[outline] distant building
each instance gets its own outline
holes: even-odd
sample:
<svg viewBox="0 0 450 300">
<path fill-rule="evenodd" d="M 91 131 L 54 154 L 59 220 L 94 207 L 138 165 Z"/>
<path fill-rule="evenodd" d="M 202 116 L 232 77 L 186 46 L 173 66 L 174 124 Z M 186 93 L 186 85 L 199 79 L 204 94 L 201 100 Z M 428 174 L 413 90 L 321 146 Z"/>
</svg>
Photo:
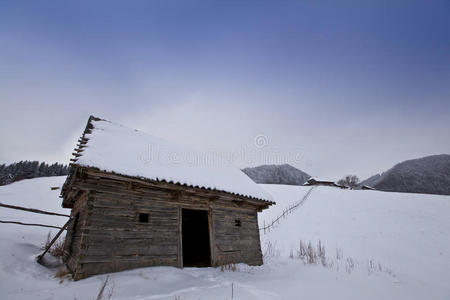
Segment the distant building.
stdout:
<svg viewBox="0 0 450 300">
<path fill-rule="evenodd" d="M 359 188 L 362 190 L 377 190 L 375 188 L 365 185 L 363 185 Z"/>
<path fill-rule="evenodd" d="M 339 185 L 332 181 L 319 180 L 312 178 L 311 178 L 303 185 L 306 186 L 327 186 L 336 187 L 344 189 L 347 189 L 347 187 L 340 185 Z"/>
</svg>

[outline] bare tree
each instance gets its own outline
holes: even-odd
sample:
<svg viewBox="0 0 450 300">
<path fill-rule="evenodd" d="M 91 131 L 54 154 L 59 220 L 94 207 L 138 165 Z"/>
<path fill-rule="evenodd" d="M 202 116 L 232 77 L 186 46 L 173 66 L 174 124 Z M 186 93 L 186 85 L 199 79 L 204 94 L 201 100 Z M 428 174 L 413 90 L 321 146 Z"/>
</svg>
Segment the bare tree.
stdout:
<svg viewBox="0 0 450 300">
<path fill-rule="evenodd" d="M 337 183 L 340 185 L 348 187 L 353 189 L 356 188 L 359 182 L 359 178 L 355 175 L 346 175 L 344 178 L 340 179 Z"/>
</svg>

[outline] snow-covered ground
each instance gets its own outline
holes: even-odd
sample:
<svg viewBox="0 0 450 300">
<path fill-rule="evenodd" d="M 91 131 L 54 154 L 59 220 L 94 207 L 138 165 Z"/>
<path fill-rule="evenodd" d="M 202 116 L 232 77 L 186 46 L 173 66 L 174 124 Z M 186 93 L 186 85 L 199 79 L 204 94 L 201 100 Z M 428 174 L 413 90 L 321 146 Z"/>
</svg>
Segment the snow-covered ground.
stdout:
<svg viewBox="0 0 450 300">
<path fill-rule="evenodd" d="M 261 267 L 238 266 L 238 272 L 222 271 L 218 268 L 187 268 L 155 267 L 110 274 L 110 286 L 114 285 L 113 299 L 231 299 L 235 299 L 450 299 L 450 196 L 444 196 L 377 192 L 373 191 L 350 191 L 324 187 L 314 189 L 305 203 L 282 220 L 271 231 L 261 235 L 263 250 L 271 243 L 270 253 Z M 61 282 L 53 276 L 57 269 L 48 269 L 36 263 L 34 259 L 41 251 L 40 247 L 45 241 L 49 230 L 54 234 L 57 230 L 0 223 L 0 299 L 95 299 L 101 284 L 107 275 L 97 276 L 76 282 L 67 279 Z M 49 190 L 53 186 L 61 186 L 65 177 L 53 177 L 27 180 L 0 187 L 0 202 L 66 213 L 70 213 L 60 207 L 59 190 Z M 260 214 L 260 225 L 276 218 L 289 205 L 300 200 L 309 189 L 305 187 L 274 185 L 260 185 L 274 196 L 277 205 Z M 326 267 L 320 265 L 306 265 L 300 260 L 295 258 L 300 240 L 316 244 L 319 240 L 325 245 L 328 261 Z M 57 225 L 62 226 L 67 218 L 41 215 L 4 208 L 0 208 L 0 220 L 8 220 Z"/>
</svg>

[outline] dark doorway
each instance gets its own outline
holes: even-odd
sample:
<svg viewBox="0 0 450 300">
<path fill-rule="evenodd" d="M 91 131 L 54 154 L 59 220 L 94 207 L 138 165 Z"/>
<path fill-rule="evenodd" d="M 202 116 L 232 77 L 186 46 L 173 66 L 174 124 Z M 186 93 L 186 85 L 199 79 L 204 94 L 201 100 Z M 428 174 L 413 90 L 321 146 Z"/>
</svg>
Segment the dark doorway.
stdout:
<svg viewBox="0 0 450 300">
<path fill-rule="evenodd" d="M 210 242 L 208 220 L 208 212 L 204 210 L 200 210 L 182 209 L 182 237 L 183 259 L 183 267 L 207 267 L 211 265 L 210 252 Z"/>
</svg>

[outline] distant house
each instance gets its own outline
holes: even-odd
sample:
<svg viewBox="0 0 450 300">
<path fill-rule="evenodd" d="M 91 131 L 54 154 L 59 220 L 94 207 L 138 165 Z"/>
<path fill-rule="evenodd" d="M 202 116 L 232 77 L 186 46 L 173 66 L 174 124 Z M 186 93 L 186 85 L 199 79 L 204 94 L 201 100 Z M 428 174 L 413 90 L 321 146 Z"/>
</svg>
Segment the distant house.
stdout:
<svg viewBox="0 0 450 300">
<path fill-rule="evenodd" d="M 61 192 L 63 207 L 72 209 L 71 213 L 72 221 L 68 227 L 64 247 L 64 262 L 76 280 L 99 274 L 149 266 L 173 266 L 177 267 L 196 266 L 216 266 L 231 263 L 245 263 L 251 265 L 263 264 L 259 234 L 257 213 L 273 204 L 271 196 L 238 169 L 227 167 L 213 167 L 204 162 L 194 163 L 183 158 L 184 153 L 193 156 L 192 152 L 141 132 L 91 116 L 76 148 L 68 176 Z"/>
<path fill-rule="evenodd" d="M 327 186 L 336 187 L 344 189 L 348 188 L 347 187 L 340 185 L 339 185 L 332 181 L 319 180 L 312 178 L 310 178 L 307 182 L 302 185 L 307 186 Z"/>
<path fill-rule="evenodd" d="M 362 190 L 377 190 L 375 188 L 365 185 L 363 185 L 359 188 Z"/>
</svg>

